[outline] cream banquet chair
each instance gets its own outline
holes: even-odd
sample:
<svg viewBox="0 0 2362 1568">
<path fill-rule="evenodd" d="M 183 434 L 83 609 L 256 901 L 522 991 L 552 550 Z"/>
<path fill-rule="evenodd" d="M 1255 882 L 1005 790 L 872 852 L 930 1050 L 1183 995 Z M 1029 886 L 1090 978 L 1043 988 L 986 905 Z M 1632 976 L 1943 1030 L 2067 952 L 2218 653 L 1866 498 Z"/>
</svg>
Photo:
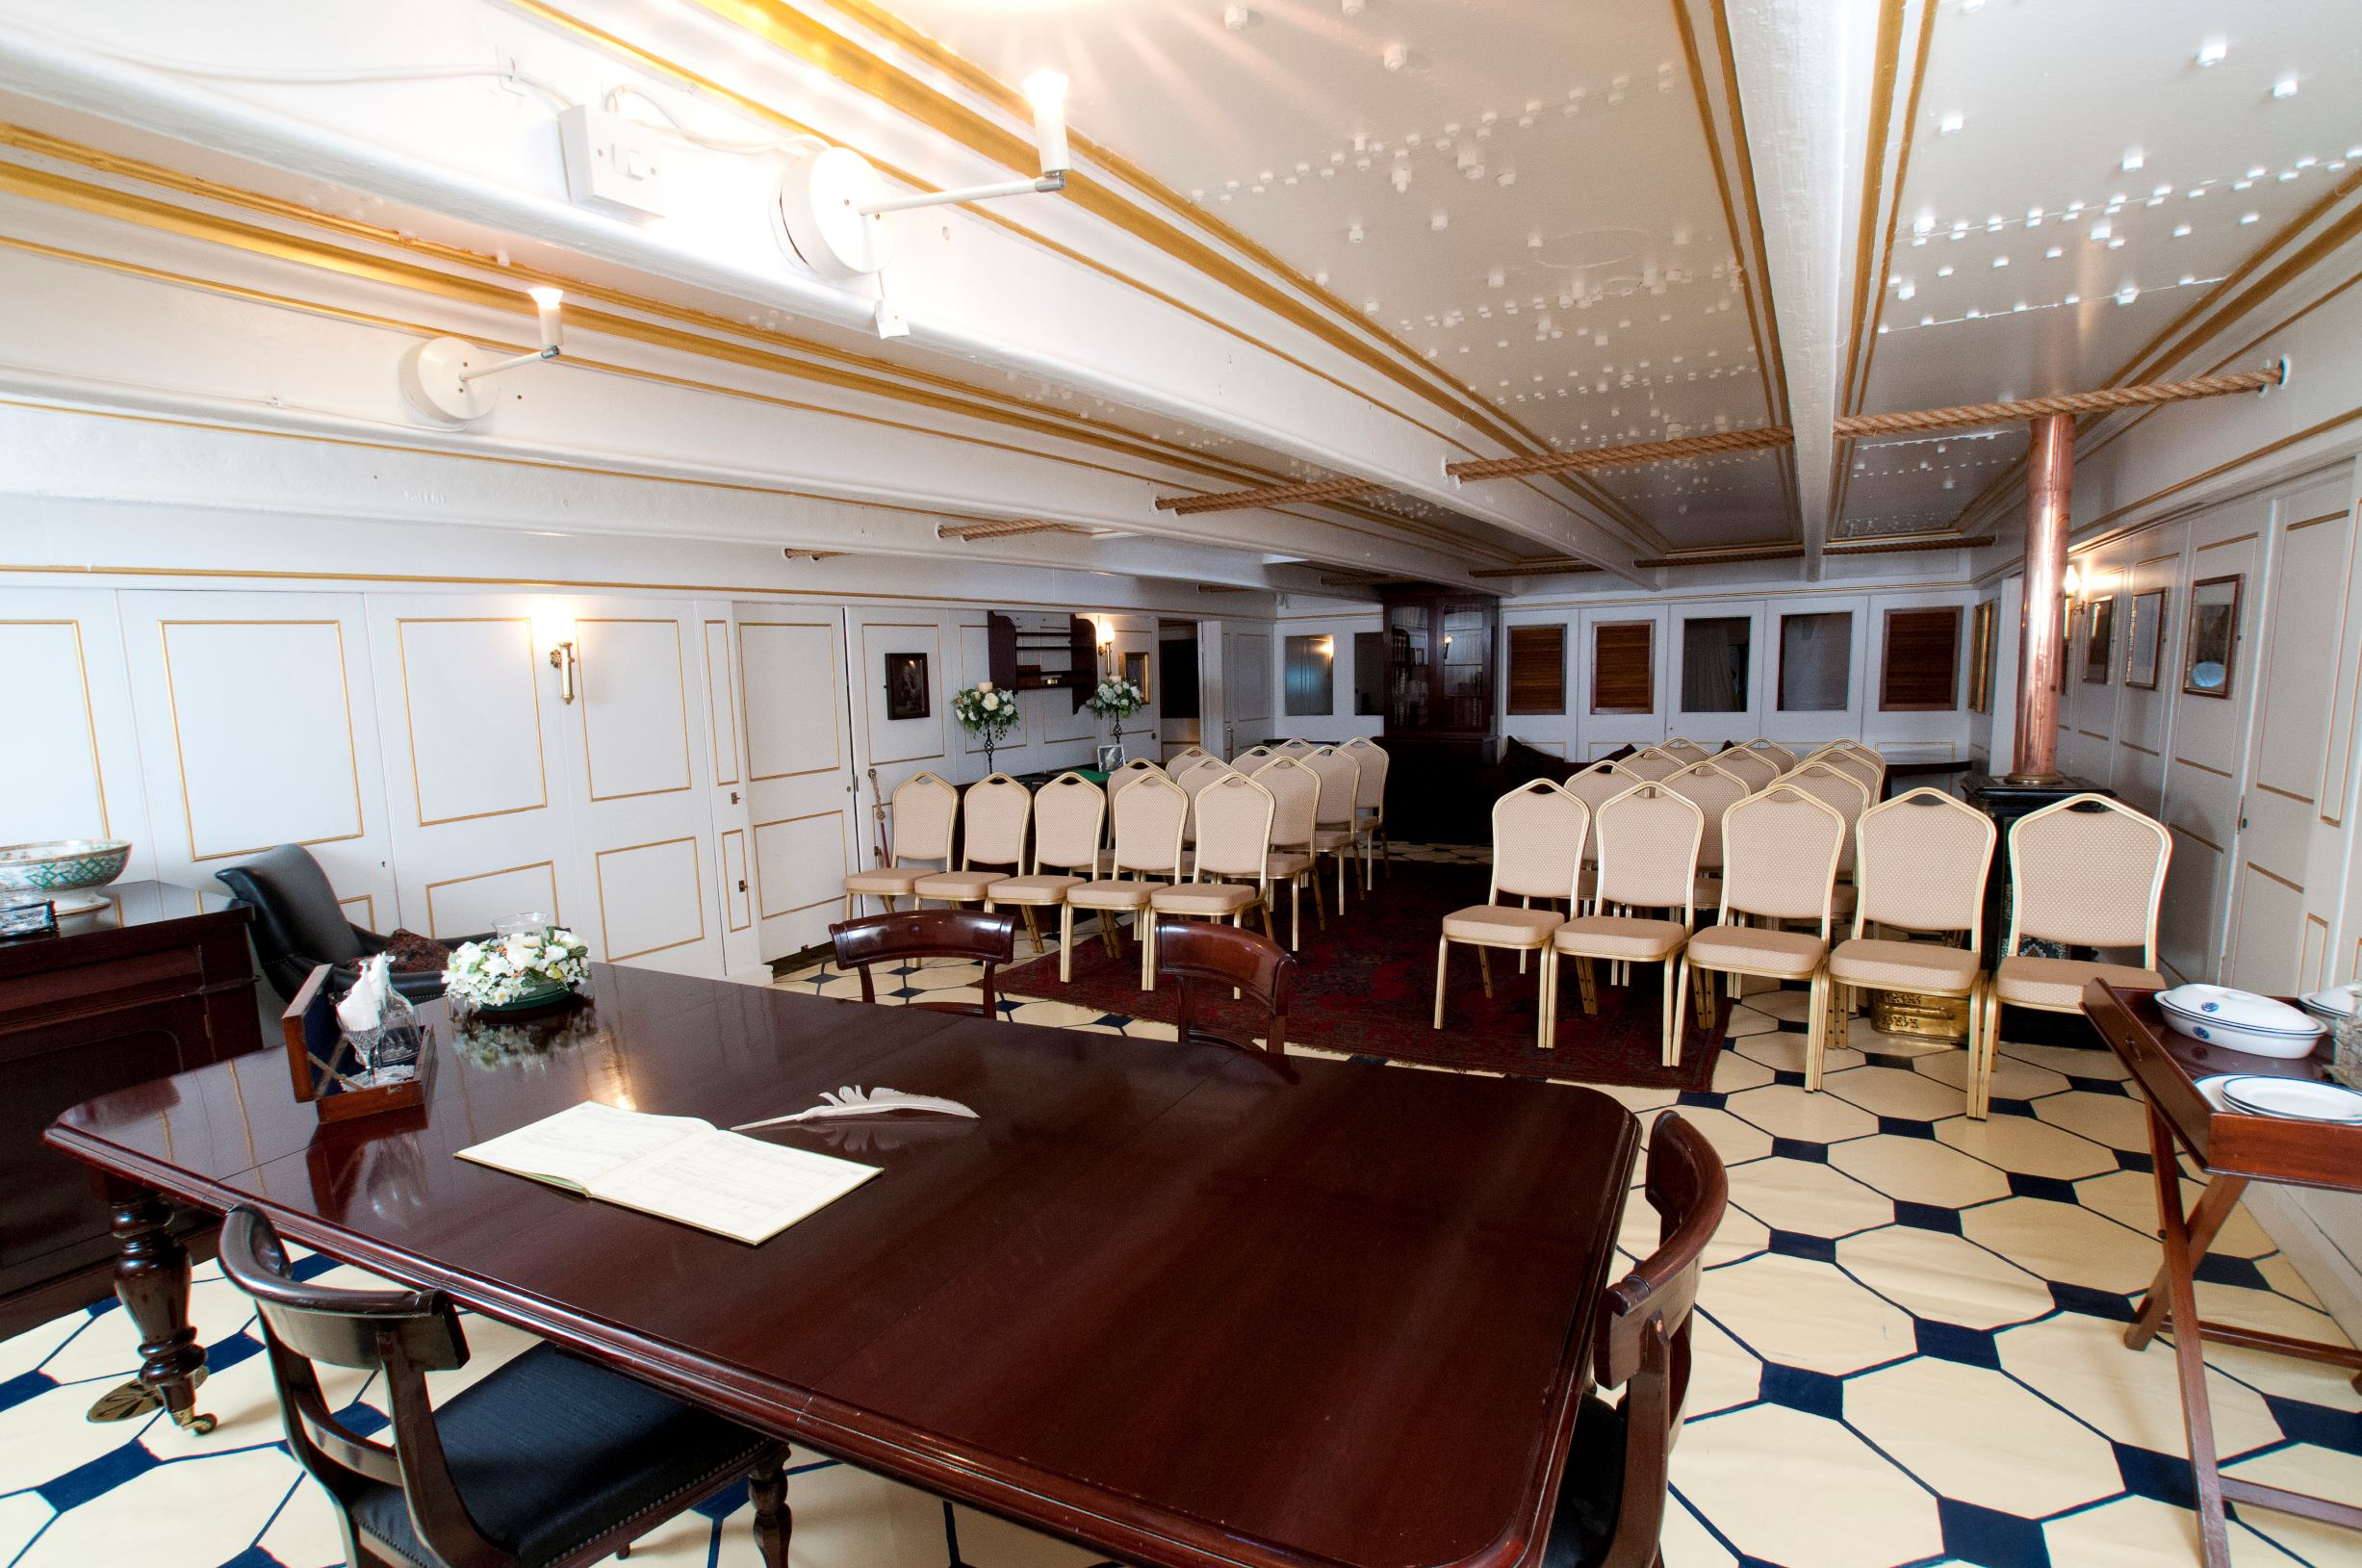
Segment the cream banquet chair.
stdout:
<svg viewBox="0 0 2362 1568">
<path fill-rule="evenodd" d="M 920 876 L 911 889 L 917 901 L 936 900 L 953 906 L 987 903 L 991 886 L 1021 869 L 1032 806 L 1032 793 L 1011 776 L 995 772 L 966 788 L 962 806 L 965 821 L 960 867 Z M 978 865 L 998 868 L 990 870 L 972 869 Z"/>
<path fill-rule="evenodd" d="M 1703 818 L 1703 832 L 1697 859 L 1697 875 L 1692 896 L 1697 909 L 1719 909 L 1723 860 L 1723 819 L 1729 809 L 1755 791 L 1737 775 L 1722 765 L 1718 758 L 1697 762 L 1665 780 L 1665 784 L 1700 808 Z"/>
<path fill-rule="evenodd" d="M 1281 754 L 1301 758 L 1317 749 L 1316 743 L 1299 737 L 1289 737 L 1278 742 L 1273 749 Z"/>
<path fill-rule="evenodd" d="M 1621 761 L 1618 765 L 1636 778 L 1650 782 L 1661 781 L 1687 764 L 1685 759 L 1657 747 L 1649 747 Z"/>
<path fill-rule="evenodd" d="M 1186 791 L 1160 772 L 1143 774 L 1114 796 L 1115 844 L 1110 876 L 1067 889 L 1062 919 L 1062 980 L 1069 978 L 1075 911 L 1086 910 L 1098 913 L 1102 942 L 1113 953 L 1120 953 L 1115 916 L 1125 912 L 1135 915 L 1143 943 L 1149 900 L 1156 887 L 1177 880 L 1182 855 L 1181 835 L 1190 802 Z"/>
<path fill-rule="evenodd" d="M 1359 790 L 1359 766 L 1352 756 L 1336 746 L 1316 747 L 1300 758 L 1314 772 L 1320 783 L 1314 847 L 1316 862 L 1321 856 L 1332 857 L 1337 862 L 1338 906 L 1341 918 L 1346 907 L 1348 869 L 1354 860 L 1357 841 L 1355 815 Z"/>
<path fill-rule="evenodd" d="M 1189 762 L 1178 765 L 1169 774 L 1170 779 L 1185 791 L 1191 802 L 1190 810 L 1185 813 L 1184 845 L 1195 842 L 1194 803 L 1199 793 L 1218 779 L 1234 771 L 1229 764 L 1210 755 L 1202 755 Z"/>
<path fill-rule="evenodd" d="M 1559 787 L 1582 802 L 1592 818 L 1606 802 L 1637 784 L 1647 781 L 1626 770 L 1622 763 L 1602 761 L 1588 766 L 1562 783 Z M 1577 896 L 1586 906 L 1593 900 L 1596 859 L 1596 843 L 1587 839 L 1583 853 L 1584 869 L 1579 880 Z"/>
<path fill-rule="evenodd" d="M 1793 784 L 1783 782 L 1732 807 L 1724 818 L 1724 885 L 1720 923 L 1698 932 L 1682 951 L 1683 979 L 1696 972 L 1704 978 L 1697 1000 L 1701 1023 L 1710 1029 L 1719 1015 L 1712 976 L 1717 973 L 1810 982 L 1809 1055 L 1815 1053 L 1828 1023 L 1826 958 L 1832 930 L 1832 897 L 1836 865 L 1847 828 L 1840 812 Z M 1811 934 L 1775 929 L 1782 921 L 1815 921 L 1819 929 Z"/>
<path fill-rule="evenodd" d="M 1165 759 L 1165 767 L 1169 774 L 1177 774 L 1197 759 L 1213 758 L 1214 754 L 1202 745 L 1192 743 Z"/>
<path fill-rule="evenodd" d="M 1712 755 L 1704 747 L 1683 737 L 1677 736 L 1662 742 L 1656 749 L 1679 759 L 1686 766 L 1707 758 Z"/>
<path fill-rule="evenodd" d="M 1023 917 L 1036 954 L 1043 951 L 1035 910 L 1064 907 L 1069 890 L 1096 878 L 1100 855 L 1100 838 L 1107 807 L 1106 794 L 1093 783 L 1068 770 L 1042 786 L 1033 801 L 1032 861 L 1025 874 L 995 881 L 988 891 L 986 908 L 1014 907 Z M 1062 980 L 1067 977 L 1068 962 L 1062 951 Z"/>
<path fill-rule="evenodd" d="M 1759 737 L 1743 743 L 1738 749 L 1746 750 L 1774 762 L 1780 772 L 1784 772 L 1798 764 L 1799 757 L 1788 748 L 1764 738 Z"/>
<path fill-rule="evenodd" d="M 1965 1103 L 1970 1117 L 1986 1117 L 1991 1067 L 1983 1038 L 1984 983 L 1981 966 L 1981 931 L 1985 891 L 1998 832 L 1990 816 L 1934 788 L 1918 788 L 1866 810 L 1856 827 L 1858 902 L 1850 938 L 1837 944 L 1827 962 L 1836 1020 L 1851 1020 L 1853 991 L 1899 990 L 1968 1001 L 1969 1067 Z M 1967 945 L 1892 939 L 1869 935 L 1872 927 L 1950 938 L 1964 932 Z M 1820 1089 L 1826 1038 L 1807 1061 L 1807 1090 Z"/>
<path fill-rule="evenodd" d="M 1839 884 L 1835 908 L 1838 915 L 1851 915 L 1856 895 L 1851 884 L 1855 868 L 1854 830 L 1872 801 L 1867 788 L 1859 775 L 1825 761 L 1807 760 L 1781 777 L 1780 783 L 1796 785 L 1838 811 L 1845 820 L 1846 832 L 1837 865 Z"/>
<path fill-rule="evenodd" d="M 1283 754 L 1271 746 L 1256 745 L 1239 754 L 1232 759 L 1232 765 L 1242 771 L 1252 774 L 1266 761 Z"/>
<path fill-rule="evenodd" d="M 1375 863 L 1382 857 L 1387 876 L 1391 877 L 1391 851 L 1385 829 L 1384 807 L 1386 784 L 1390 760 L 1386 750 L 1368 737 L 1356 737 L 1338 748 L 1355 760 L 1358 769 L 1354 825 L 1360 841 L 1365 891 L 1374 887 Z"/>
<path fill-rule="evenodd" d="M 1111 793 L 1120 789 L 1122 785 L 1144 774 L 1166 775 L 1166 770 L 1156 761 L 1143 758 L 1133 758 L 1121 764 L 1110 774 L 1108 786 Z"/>
<path fill-rule="evenodd" d="M 2167 983 L 2155 969 L 2160 898 L 2171 853 L 2171 839 L 2164 825 L 2113 799 L 2087 792 L 2032 811 L 2012 826 L 2009 843 L 2012 911 L 2009 932 L 1989 985 L 1981 1057 L 1990 1068 L 1998 1041 L 2003 1005 L 2065 1014 L 2080 1013 L 2083 987 L 2095 978 L 2128 989 L 2164 989 Z M 2140 965 L 2016 955 L 2017 945 L 2026 938 L 2102 950 L 2141 950 Z"/>
<path fill-rule="evenodd" d="M 1666 783 L 1641 783 L 1605 803 L 1594 816 L 1592 837 L 1598 857 L 1597 900 L 1601 910 L 1660 909 L 1681 912 L 1678 920 L 1605 913 L 1573 917 L 1556 929 L 1542 958 L 1541 1009 L 1536 1043 L 1554 1050 L 1559 960 L 1575 959 L 1583 1012 L 1595 1015 L 1598 1010 L 1593 960 L 1662 964 L 1661 1061 L 1668 1067 L 1680 1062 L 1686 999 L 1679 983 L 1678 961 L 1695 922 L 1693 896 L 1706 816 L 1698 805 Z"/>
<path fill-rule="evenodd" d="M 1714 765 L 1736 778 L 1747 786 L 1750 793 L 1758 792 L 1766 787 L 1784 771 L 1784 767 L 1766 755 L 1741 746 L 1733 746 L 1714 755 L 1710 759 Z"/>
<path fill-rule="evenodd" d="M 1847 744 L 1841 743 L 1807 759 L 1836 768 L 1861 783 L 1868 799 L 1875 804 L 1883 791 L 1885 769 L 1884 759 L 1876 754 Z"/>
<path fill-rule="evenodd" d="M 955 787 L 932 772 L 920 772 L 894 788 L 890 796 L 891 854 L 887 864 L 845 876 L 846 919 L 857 917 L 859 897 L 878 897 L 889 912 L 896 897 L 911 896 L 920 878 L 949 866 L 960 796 Z"/>
<path fill-rule="evenodd" d="M 1320 881 L 1313 874 L 1319 783 L 1316 773 L 1296 758 L 1276 756 L 1265 762 L 1250 776 L 1272 795 L 1274 806 L 1266 873 L 1272 884 L 1287 883 L 1291 898 L 1289 948 L 1295 951 L 1300 944 L 1300 899 L 1304 885 L 1310 883 L 1316 902 L 1316 914 L 1324 929 L 1326 920 Z"/>
<path fill-rule="evenodd" d="M 1501 948 L 1524 955 L 1542 953 L 1566 917 L 1553 909 L 1532 909 L 1532 899 L 1568 900 L 1571 913 L 1591 813 L 1582 801 L 1551 782 L 1537 779 L 1499 798 L 1493 810 L 1493 882 L 1485 904 L 1463 908 L 1444 917 L 1439 940 L 1433 1027 L 1443 1029 L 1449 953 L 1454 941 L 1477 948 L 1485 996 L 1493 995 L 1489 952 Z M 1518 907 L 1502 903 L 1505 895 L 1520 898 Z"/>
<path fill-rule="evenodd" d="M 1210 784 L 1197 798 L 1199 839 L 1191 880 L 1152 890 L 1146 938 L 1143 942 L 1142 990 L 1154 990 L 1155 929 L 1159 918 L 1172 916 L 1227 917 L 1232 925 L 1243 925 L 1247 912 L 1261 910 L 1266 937 L 1275 939 L 1268 895 L 1271 836 L 1275 803 L 1270 791 L 1250 778 L 1232 769 Z"/>
</svg>

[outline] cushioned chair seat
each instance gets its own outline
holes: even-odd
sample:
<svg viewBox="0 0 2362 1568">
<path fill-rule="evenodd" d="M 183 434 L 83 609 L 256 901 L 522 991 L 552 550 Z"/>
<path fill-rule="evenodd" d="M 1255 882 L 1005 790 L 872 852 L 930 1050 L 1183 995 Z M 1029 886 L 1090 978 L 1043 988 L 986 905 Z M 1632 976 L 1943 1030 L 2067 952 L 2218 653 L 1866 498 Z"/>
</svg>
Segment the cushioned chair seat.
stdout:
<svg viewBox="0 0 2362 1568">
<path fill-rule="evenodd" d="M 438 1407 L 436 1424 L 455 1486 L 484 1535 L 528 1566 L 552 1561 L 619 1523 L 661 1503 L 721 1487 L 745 1469 L 770 1440 L 616 1374 L 542 1346 L 526 1351 Z M 416 1538 L 402 1492 L 395 1487 L 372 1487 L 354 1505 L 362 1526 L 424 1568 L 435 1561 Z"/>
<path fill-rule="evenodd" d="M 1560 953 L 1623 961 L 1660 962 L 1676 954 L 1690 935 L 1689 928 L 1678 921 L 1612 916 L 1581 916 L 1563 923 L 1553 936 L 1553 946 Z"/>
<path fill-rule="evenodd" d="M 935 874 L 920 868 L 884 867 L 849 874 L 843 880 L 844 890 L 849 893 L 898 896 L 911 895 L 920 878 Z"/>
<path fill-rule="evenodd" d="M 987 897 L 992 886 L 1007 879 L 1003 873 L 992 871 L 950 871 L 928 874 L 919 878 L 912 888 L 918 897 L 950 900 L 979 900 Z"/>
<path fill-rule="evenodd" d="M 2084 986 L 2092 979 L 2100 979 L 2125 989 L 2164 989 L 2168 983 L 2162 975 L 2134 966 L 2058 959 L 2013 957 L 2002 960 L 1993 974 L 1993 995 L 2003 1003 L 2057 1012 L 2080 1012 Z"/>
<path fill-rule="evenodd" d="M 1133 880 L 1104 880 L 1085 883 L 1067 889 L 1066 903 L 1072 907 L 1093 909 L 1133 910 L 1145 908 L 1151 895 L 1157 888 L 1169 886 L 1162 881 Z"/>
<path fill-rule="evenodd" d="M 1697 933 L 1688 940 L 1687 955 L 1692 966 L 1720 970 L 1733 970 L 1784 978 L 1809 978 L 1819 965 L 1827 950 L 1819 936 L 1756 928 L 1717 925 Z"/>
<path fill-rule="evenodd" d="M 1274 880 L 1283 880 L 1302 873 L 1312 868 L 1313 861 L 1311 856 L 1294 852 L 1275 852 L 1266 856 L 1266 875 Z"/>
<path fill-rule="evenodd" d="M 1548 1533 L 1541 1568 L 1586 1568 L 1605 1559 L 1613 1539 L 1621 1509 L 1627 1427 L 1620 1411 L 1594 1393 L 1583 1398 Z"/>
<path fill-rule="evenodd" d="M 1257 896 L 1255 887 L 1242 884 L 1188 883 L 1158 887 L 1151 898 L 1151 907 L 1161 913 L 1212 915 L 1233 913 L 1253 904 Z"/>
<path fill-rule="evenodd" d="M 1064 902 L 1069 890 L 1084 885 L 1087 879 L 1068 875 L 1040 874 L 1019 877 L 1006 877 L 992 883 L 988 895 L 994 903 L 1026 904 L 1055 904 Z"/>
<path fill-rule="evenodd" d="M 1980 966 L 1979 956 L 1963 949 L 1919 942 L 1859 938 L 1841 942 L 1830 956 L 1831 978 L 1847 985 L 1912 991 L 1966 994 Z"/>
<path fill-rule="evenodd" d="M 1315 830 L 1314 842 L 1316 852 L 1339 850 L 1353 846 L 1358 840 L 1356 832 L 1351 828 L 1323 826 Z"/>
<path fill-rule="evenodd" d="M 1492 905 L 1467 907 L 1443 917 L 1442 934 L 1451 939 L 1488 944 L 1537 948 L 1545 944 L 1566 917 L 1552 910 Z"/>
</svg>

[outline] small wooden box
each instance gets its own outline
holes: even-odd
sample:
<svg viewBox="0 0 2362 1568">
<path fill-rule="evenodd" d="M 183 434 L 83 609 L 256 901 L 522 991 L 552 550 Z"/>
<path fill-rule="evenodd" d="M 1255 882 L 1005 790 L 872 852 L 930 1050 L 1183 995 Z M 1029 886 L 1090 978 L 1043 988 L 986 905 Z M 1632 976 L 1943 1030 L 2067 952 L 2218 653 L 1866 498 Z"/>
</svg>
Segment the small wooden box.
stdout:
<svg viewBox="0 0 2362 1568">
<path fill-rule="evenodd" d="M 335 1121 L 423 1105 L 428 1097 L 437 1052 L 430 1033 L 422 1026 L 422 1043 L 415 1076 L 390 1085 L 364 1085 L 357 1081 L 362 1068 L 346 1041 L 326 987 L 333 968 L 323 964 L 315 967 L 281 1016 L 295 1098 L 313 1103 L 321 1121 Z"/>
</svg>

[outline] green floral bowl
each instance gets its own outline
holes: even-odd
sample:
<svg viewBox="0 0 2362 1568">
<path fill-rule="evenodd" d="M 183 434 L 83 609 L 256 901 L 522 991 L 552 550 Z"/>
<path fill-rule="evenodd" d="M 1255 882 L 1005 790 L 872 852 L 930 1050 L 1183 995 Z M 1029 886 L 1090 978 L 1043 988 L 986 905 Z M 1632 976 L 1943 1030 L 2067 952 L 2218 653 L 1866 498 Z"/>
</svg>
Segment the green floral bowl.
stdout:
<svg viewBox="0 0 2362 1568">
<path fill-rule="evenodd" d="M 101 886 L 114 880 L 124 871 L 132 846 L 128 841 L 70 839 L 0 846 L 0 888 L 14 890 L 58 891 Z"/>
</svg>

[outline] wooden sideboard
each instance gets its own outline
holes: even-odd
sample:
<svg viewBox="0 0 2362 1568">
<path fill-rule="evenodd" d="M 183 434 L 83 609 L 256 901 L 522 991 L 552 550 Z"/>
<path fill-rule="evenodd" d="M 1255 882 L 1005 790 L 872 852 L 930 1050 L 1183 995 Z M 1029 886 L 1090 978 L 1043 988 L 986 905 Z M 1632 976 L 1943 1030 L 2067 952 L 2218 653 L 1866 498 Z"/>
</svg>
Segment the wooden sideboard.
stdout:
<svg viewBox="0 0 2362 1568">
<path fill-rule="evenodd" d="M 246 926 L 249 912 L 221 895 L 150 881 L 106 887 L 109 908 L 64 922 L 59 935 L 0 941 L 0 1337 L 111 1294 L 116 1253 L 107 1203 L 94 1193 L 88 1170 L 40 1144 L 41 1130 L 63 1111 L 98 1094 L 141 1085 L 259 1047 L 263 1042 Z"/>
</svg>

